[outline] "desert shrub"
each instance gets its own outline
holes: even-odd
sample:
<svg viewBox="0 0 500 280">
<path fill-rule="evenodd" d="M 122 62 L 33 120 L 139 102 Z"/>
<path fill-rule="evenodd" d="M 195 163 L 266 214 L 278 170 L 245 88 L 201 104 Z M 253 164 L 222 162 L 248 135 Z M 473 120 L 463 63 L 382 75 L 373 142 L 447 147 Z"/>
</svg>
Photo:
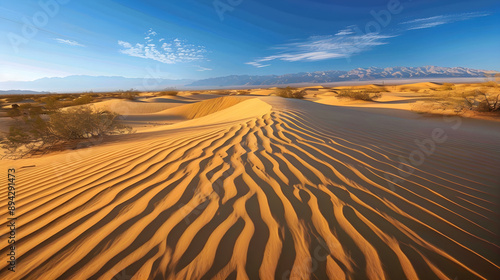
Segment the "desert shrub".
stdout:
<svg viewBox="0 0 500 280">
<path fill-rule="evenodd" d="M 379 92 L 373 93 L 363 90 L 359 91 L 356 91 L 349 89 L 346 90 L 341 90 L 338 94 L 337 96 L 341 98 L 348 98 L 356 100 L 370 101 L 374 101 L 374 100 L 379 98 L 383 95 Z"/>
<path fill-rule="evenodd" d="M 278 96 L 286 98 L 292 98 L 303 99 L 307 93 L 306 92 L 305 90 L 299 90 L 295 88 L 289 87 L 285 87 L 287 88 L 278 88 L 275 93 Z"/>
<path fill-rule="evenodd" d="M 498 88 L 498 83 L 495 81 L 489 81 L 482 84 L 482 85 L 486 87 Z"/>
<path fill-rule="evenodd" d="M 92 96 L 88 94 L 84 94 L 73 100 L 72 104 L 75 105 L 85 105 L 91 103 L 93 101 L 93 97 Z"/>
<path fill-rule="evenodd" d="M 102 110 L 97 110 L 87 106 L 83 106 L 76 108 L 70 108 L 66 110 L 55 111 L 50 114 L 43 114 L 38 110 L 32 110 L 18 118 L 16 124 L 10 127 L 9 131 L 5 137 L 1 141 L 2 147 L 7 151 L 6 156 L 23 156 L 37 152 L 43 152 L 48 151 L 59 145 L 75 143 L 79 140 L 97 138 L 103 137 L 107 135 L 125 133 L 131 131 L 129 127 L 122 125 L 117 114 Z"/>
<path fill-rule="evenodd" d="M 239 90 L 238 92 L 237 90 L 237 95 L 246 95 L 250 94 L 250 91 L 246 90 Z"/>
<path fill-rule="evenodd" d="M 179 92 L 178 91 L 170 90 L 165 90 L 167 91 L 162 91 L 157 94 L 160 96 L 177 96 Z"/>
<path fill-rule="evenodd" d="M 17 104 L 12 104 L 10 109 L 7 110 L 7 115 L 10 117 L 16 117 L 21 116 L 22 113 L 20 109 L 18 108 L 21 107 Z"/>
<path fill-rule="evenodd" d="M 455 89 L 455 85 L 451 83 L 443 83 L 439 89 L 442 90 L 453 90 Z"/>
<path fill-rule="evenodd" d="M 50 109 L 56 109 L 62 107 L 62 105 L 59 101 L 59 97 L 57 96 L 48 96 L 41 98 L 41 100 L 40 101 L 45 104 L 45 108 Z"/>
<path fill-rule="evenodd" d="M 5 95 L 6 98 L 8 103 L 16 102 L 20 102 L 29 99 L 34 99 L 39 96 L 32 94 L 14 94 L 10 95 Z"/>
<path fill-rule="evenodd" d="M 132 90 L 123 91 L 119 91 L 119 97 L 130 100 L 135 100 L 139 95 L 139 91 L 138 91 L 131 89 Z"/>
<path fill-rule="evenodd" d="M 464 95 L 465 102 L 465 106 L 467 109 L 479 112 L 500 112 L 500 94 L 495 95 L 493 94 L 489 94 L 484 91 L 476 90 L 473 95 Z"/>
<path fill-rule="evenodd" d="M 37 107 L 30 103 L 24 103 L 20 105 L 19 104 L 19 109 L 24 110 L 28 110 L 35 107 Z"/>
<path fill-rule="evenodd" d="M 384 86 L 379 86 L 379 89 L 378 87 L 379 92 L 389 92 L 388 88 Z"/>
<path fill-rule="evenodd" d="M 233 92 L 229 90 L 218 90 L 220 91 L 216 91 L 212 92 L 212 94 L 221 95 L 232 95 Z"/>
</svg>

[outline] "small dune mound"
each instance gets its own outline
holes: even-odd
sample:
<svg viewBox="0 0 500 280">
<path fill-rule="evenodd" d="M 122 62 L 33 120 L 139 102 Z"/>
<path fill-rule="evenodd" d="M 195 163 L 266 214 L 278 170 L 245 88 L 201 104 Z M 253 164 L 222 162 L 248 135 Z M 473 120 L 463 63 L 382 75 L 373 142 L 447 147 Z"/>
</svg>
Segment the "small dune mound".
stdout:
<svg viewBox="0 0 500 280">
<path fill-rule="evenodd" d="M 252 90 L 251 93 L 250 91 L 251 95 L 265 96 L 269 96 L 276 91 L 271 89 L 267 89 L 261 90 L 263 89 L 256 89 L 258 90 Z"/>
<path fill-rule="evenodd" d="M 417 87 L 422 88 L 433 88 L 441 86 L 442 85 L 437 83 L 431 82 L 421 82 L 419 83 L 407 84 L 403 86 L 406 86 Z"/>
<path fill-rule="evenodd" d="M 386 91 L 386 87 L 384 86 L 372 84 L 368 84 L 370 85 L 365 85 L 347 86 L 340 86 L 332 88 L 334 90 L 369 90 L 382 91 L 380 92 Z"/>
<path fill-rule="evenodd" d="M 122 115 L 132 115 L 149 114 L 159 112 L 182 104 L 175 100 L 171 102 L 150 102 L 134 101 L 126 100 L 114 99 L 101 102 L 90 104 L 96 108 L 113 112 Z"/>
<path fill-rule="evenodd" d="M 217 112 L 233 106 L 245 100 L 249 99 L 249 97 L 224 96 L 222 97 L 211 99 L 192 104 L 185 105 L 163 111 L 157 114 L 173 115 L 177 115 L 185 117 L 187 119 L 191 119 L 200 118 Z"/>
</svg>

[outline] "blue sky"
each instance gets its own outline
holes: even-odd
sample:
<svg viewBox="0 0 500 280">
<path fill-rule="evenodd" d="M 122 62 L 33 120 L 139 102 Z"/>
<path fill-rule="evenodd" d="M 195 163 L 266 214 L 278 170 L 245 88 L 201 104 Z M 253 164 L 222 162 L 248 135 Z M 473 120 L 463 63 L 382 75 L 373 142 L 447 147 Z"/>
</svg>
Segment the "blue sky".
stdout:
<svg viewBox="0 0 500 280">
<path fill-rule="evenodd" d="M 457 66 L 500 71 L 500 2 L 480 0 L 437 1 L 423 0 L 358 0 L 344 1 L 310 0 L 306 1 L 290 0 L 205 0 L 159 1 L 153 0 L 135 1 L 89 0 L 83 1 L 69 0 L 13 1 L 2 1 L 0 10 L 0 81 L 20 80 L 32 80 L 44 77 L 62 77 L 70 75 L 94 75 L 136 77 L 154 77 L 178 79 L 197 79 L 237 74 L 262 75 L 328 70 L 348 70 L 360 67 L 421 66 L 430 65 L 453 67 Z"/>
</svg>

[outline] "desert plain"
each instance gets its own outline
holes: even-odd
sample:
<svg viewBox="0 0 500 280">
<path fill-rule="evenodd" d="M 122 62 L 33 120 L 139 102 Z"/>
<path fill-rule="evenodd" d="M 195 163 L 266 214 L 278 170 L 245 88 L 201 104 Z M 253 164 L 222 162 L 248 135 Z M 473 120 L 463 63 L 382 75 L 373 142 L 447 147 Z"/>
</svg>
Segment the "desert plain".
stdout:
<svg viewBox="0 0 500 280">
<path fill-rule="evenodd" d="M 436 94 L 454 95 L 441 84 L 419 83 L 407 85 L 373 85 L 331 88 L 319 86 L 302 88 L 305 99 L 285 98 L 274 95 L 274 88 L 216 91 L 185 91 L 174 94 L 139 93 L 135 99 L 102 98 L 87 105 L 121 114 L 124 124 L 133 128 L 133 133 L 110 136 L 76 148 L 1 160 L 0 170 L 16 169 L 17 191 L 16 274 L 7 271 L 7 262 L 2 259 L 0 279 L 433 279 L 496 279 L 500 273 L 499 205 L 500 185 L 500 123 L 497 115 L 466 112 L 436 101 Z M 381 91 L 381 97 L 373 101 L 355 100 L 337 96 L 341 90 L 361 90 Z M 0 197 L 1 237 L 7 236 L 7 195 Z M 0 130 L 5 133 L 14 120 L 2 114 Z M 453 90 L 466 92 L 482 85 L 456 84 Z M 9 244 L 2 239 L 0 255 L 6 259 Z M 4 109 L 11 105 L 4 99 Z"/>
</svg>

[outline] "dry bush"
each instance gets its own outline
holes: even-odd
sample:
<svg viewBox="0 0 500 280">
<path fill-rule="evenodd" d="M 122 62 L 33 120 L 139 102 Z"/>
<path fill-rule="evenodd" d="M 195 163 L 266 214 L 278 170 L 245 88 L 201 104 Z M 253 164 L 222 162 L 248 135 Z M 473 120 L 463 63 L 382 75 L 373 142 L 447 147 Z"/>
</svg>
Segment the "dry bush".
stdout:
<svg viewBox="0 0 500 280">
<path fill-rule="evenodd" d="M 464 96 L 465 102 L 465 107 L 470 110 L 480 112 L 500 112 L 500 94 L 494 94 L 488 93 L 483 90 L 476 90 L 473 95 L 468 95 Z"/>
<path fill-rule="evenodd" d="M 458 100 L 452 100 L 431 100 L 423 102 L 418 102 L 411 105 L 411 110 L 417 113 L 439 114 L 440 115 L 455 115 L 463 113 L 463 109 L 462 102 Z"/>
<path fill-rule="evenodd" d="M 250 91 L 246 90 L 239 90 L 238 92 L 237 90 L 237 95 L 246 95 L 250 94 Z"/>
<path fill-rule="evenodd" d="M 373 101 L 379 98 L 383 95 L 379 92 L 373 92 L 369 90 L 360 90 L 356 91 L 351 89 L 343 89 L 345 90 L 340 90 L 340 91 L 337 95 L 337 97 L 344 98 L 349 98 L 354 100 Z"/>
<path fill-rule="evenodd" d="M 8 103 L 19 102 L 24 101 L 29 99 L 33 99 L 33 100 L 40 96 L 41 95 L 29 94 L 12 94 L 10 95 L 4 95 L 1 97 L 5 97 Z"/>
<path fill-rule="evenodd" d="M 389 91 L 385 86 L 381 86 L 376 88 L 369 88 L 359 90 L 361 91 L 369 93 L 374 93 L 389 92 Z"/>
<path fill-rule="evenodd" d="M 220 91 L 216 91 L 212 92 L 212 94 L 221 95 L 232 95 L 233 93 L 232 91 L 228 90 L 218 90 Z"/>
<path fill-rule="evenodd" d="M 41 98 L 40 101 L 41 102 L 45 104 L 45 108 L 50 109 L 57 109 L 62 107 L 62 105 L 60 101 L 59 103 L 59 98 L 56 96 L 47 96 Z"/>
<path fill-rule="evenodd" d="M 455 85 L 451 83 L 444 83 L 437 89 L 443 91 L 449 90 L 453 90 L 455 89 Z"/>
<path fill-rule="evenodd" d="M 22 113 L 19 105 L 17 104 L 12 104 L 10 109 L 7 110 L 7 115 L 10 117 L 17 117 L 22 115 Z"/>
<path fill-rule="evenodd" d="M 421 113 L 444 114 L 448 114 L 452 113 L 457 114 L 463 114 L 468 111 L 484 113 L 500 113 L 500 93 L 487 92 L 484 88 L 471 91 L 447 91 L 446 93 L 438 94 L 433 94 L 434 97 L 426 102 L 414 104 L 412 110 Z"/>
<path fill-rule="evenodd" d="M 307 93 L 306 92 L 305 90 L 299 90 L 295 88 L 289 87 L 285 87 L 287 88 L 280 88 L 276 89 L 275 94 L 278 96 L 286 98 L 290 98 L 303 99 Z"/>
<path fill-rule="evenodd" d="M 139 95 L 139 91 L 138 91 L 131 89 L 132 90 L 122 91 L 118 91 L 120 99 L 121 98 L 122 98 L 130 100 L 135 100 Z"/>
<path fill-rule="evenodd" d="M 159 96 L 177 96 L 179 92 L 178 91 L 170 90 L 165 90 L 167 91 L 162 91 L 157 94 Z"/>
<path fill-rule="evenodd" d="M 122 125 L 117 114 L 102 110 L 97 110 L 86 106 L 64 110 L 53 111 L 49 114 L 44 114 L 40 110 L 32 109 L 18 118 L 15 125 L 11 126 L 8 133 L 1 141 L 2 147 L 7 151 L 5 156 L 20 157 L 39 152 L 46 152 L 52 150 L 54 147 L 66 144 L 76 143 L 80 140 L 86 139 L 101 138 L 108 135 L 131 132 L 131 128 Z"/>
<path fill-rule="evenodd" d="M 73 100 L 72 105 L 84 105 L 89 104 L 93 102 L 93 97 L 89 94 L 84 94 Z"/>
<path fill-rule="evenodd" d="M 498 83 L 495 81 L 489 81 L 487 82 L 486 82 L 482 84 L 484 87 L 488 87 L 497 88 L 499 87 Z"/>
</svg>

